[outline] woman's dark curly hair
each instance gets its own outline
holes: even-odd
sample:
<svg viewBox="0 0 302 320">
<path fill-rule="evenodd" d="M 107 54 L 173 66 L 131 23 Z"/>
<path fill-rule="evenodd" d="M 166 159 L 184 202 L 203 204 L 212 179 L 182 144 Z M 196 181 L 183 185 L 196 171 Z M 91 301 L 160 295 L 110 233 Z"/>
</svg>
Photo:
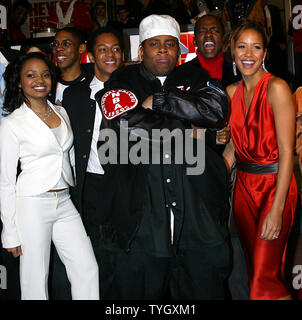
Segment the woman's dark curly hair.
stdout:
<svg viewBox="0 0 302 320">
<path fill-rule="evenodd" d="M 39 59 L 45 62 L 49 70 L 51 77 L 52 84 L 51 93 L 53 94 L 55 91 L 56 82 L 55 75 L 55 66 L 49 58 L 43 54 L 38 52 L 34 52 L 27 54 L 21 55 L 19 56 L 7 66 L 4 74 L 4 78 L 6 87 L 4 94 L 4 101 L 3 108 L 6 113 L 10 113 L 21 106 L 25 102 L 29 103 L 28 99 L 27 99 L 23 93 L 23 90 L 19 88 L 20 80 L 21 82 L 20 76 L 24 63 L 32 59 Z"/>
</svg>

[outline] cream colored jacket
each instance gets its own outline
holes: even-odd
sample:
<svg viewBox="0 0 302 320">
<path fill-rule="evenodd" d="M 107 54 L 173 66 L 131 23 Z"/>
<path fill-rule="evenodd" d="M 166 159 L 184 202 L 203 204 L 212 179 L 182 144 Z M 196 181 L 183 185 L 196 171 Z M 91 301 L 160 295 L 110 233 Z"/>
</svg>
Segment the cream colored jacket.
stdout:
<svg viewBox="0 0 302 320">
<path fill-rule="evenodd" d="M 74 158 L 73 153 L 73 136 L 68 116 L 65 110 L 61 107 L 54 105 L 48 102 L 52 109 L 61 119 L 65 133 L 62 146 L 58 142 L 55 136 L 51 130 L 25 103 L 9 115 L 1 119 L 0 126 L 0 210 L 3 227 L 1 238 L 4 249 L 18 246 L 20 243 L 15 223 L 16 207 L 16 197 L 21 196 L 32 196 L 37 195 L 52 189 L 58 182 L 62 174 L 68 184 L 74 186 L 74 178 L 71 166 L 71 162 Z M 18 162 L 20 162 L 21 173 L 16 178 L 17 172 Z"/>
</svg>

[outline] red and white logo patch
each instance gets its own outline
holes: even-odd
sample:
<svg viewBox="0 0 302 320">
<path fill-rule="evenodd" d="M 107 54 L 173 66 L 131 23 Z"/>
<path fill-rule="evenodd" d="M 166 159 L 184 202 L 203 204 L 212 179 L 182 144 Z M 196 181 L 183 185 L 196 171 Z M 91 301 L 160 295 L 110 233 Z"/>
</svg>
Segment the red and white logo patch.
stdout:
<svg viewBox="0 0 302 320">
<path fill-rule="evenodd" d="M 101 107 L 104 115 L 106 119 L 110 120 L 136 107 L 138 103 L 138 99 L 136 97 L 131 91 L 121 89 L 119 90 L 111 90 L 104 94 L 101 101 Z"/>
</svg>

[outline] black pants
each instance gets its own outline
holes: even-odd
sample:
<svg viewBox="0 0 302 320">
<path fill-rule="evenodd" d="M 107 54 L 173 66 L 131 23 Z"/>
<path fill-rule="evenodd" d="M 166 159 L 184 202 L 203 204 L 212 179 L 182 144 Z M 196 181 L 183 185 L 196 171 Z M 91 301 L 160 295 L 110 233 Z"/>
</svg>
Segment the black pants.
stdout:
<svg viewBox="0 0 302 320">
<path fill-rule="evenodd" d="M 6 288 L 4 288 L 5 286 L 1 286 L 0 291 L 0 300 L 20 300 L 21 298 L 20 280 L 19 261 L 20 258 L 14 258 L 12 254 L 5 249 L 3 249 L 0 245 L 0 265 L 5 267 L 6 268 Z"/>
<path fill-rule="evenodd" d="M 224 290 L 225 280 L 229 272 L 229 248 L 227 244 L 224 244 L 214 247 L 203 248 L 198 251 L 179 250 L 178 254 L 171 258 L 161 258 L 150 255 L 146 252 L 140 251 L 126 253 L 113 243 L 108 244 L 108 241 L 101 241 L 100 248 L 100 254 L 103 258 L 100 260 L 101 294 L 101 299 L 108 300 L 157 300 L 166 298 L 175 300 L 179 299 L 218 300 L 224 299 Z"/>
<path fill-rule="evenodd" d="M 108 192 L 108 186 L 105 182 L 104 176 L 103 175 L 87 173 L 86 176 L 83 191 L 83 199 L 82 203 L 83 207 L 83 221 L 87 233 L 90 238 L 95 254 L 99 252 L 98 248 L 100 235 L 100 226 L 102 217 L 102 213 L 100 207 L 103 203 Z"/>
<path fill-rule="evenodd" d="M 238 236 L 231 236 L 232 254 L 232 271 L 228 279 L 228 285 L 230 292 L 232 300 L 249 300 L 248 274 L 244 253 Z"/>
</svg>

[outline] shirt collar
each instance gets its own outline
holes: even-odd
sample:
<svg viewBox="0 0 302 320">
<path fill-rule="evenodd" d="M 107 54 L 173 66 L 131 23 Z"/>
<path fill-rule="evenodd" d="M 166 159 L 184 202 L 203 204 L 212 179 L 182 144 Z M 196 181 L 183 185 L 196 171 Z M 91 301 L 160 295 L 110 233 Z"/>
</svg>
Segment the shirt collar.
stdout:
<svg viewBox="0 0 302 320">
<path fill-rule="evenodd" d="M 140 64 L 140 72 L 143 77 L 148 80 L 156 80 L 157 78 L 154 74 L 150 73 L 152 72 L 148 70 L 145 66 L 143 62 L 141 63 Z"/>
<path fill-rule="evenodd" d="M 8 65 L 8 61 L 7 60 L 1 52 L 0 53 L 0 63 L 6 67 Z"/>
<path fill-rule="evenodd" d="M 95 94 L 99 91 L 104 88 L 104 82 L 100 81 L 95 75 L 94 77 L 90 83 L 91 94 L 90 97 L 92 100 L 95 100 Z"/>
</svg>

